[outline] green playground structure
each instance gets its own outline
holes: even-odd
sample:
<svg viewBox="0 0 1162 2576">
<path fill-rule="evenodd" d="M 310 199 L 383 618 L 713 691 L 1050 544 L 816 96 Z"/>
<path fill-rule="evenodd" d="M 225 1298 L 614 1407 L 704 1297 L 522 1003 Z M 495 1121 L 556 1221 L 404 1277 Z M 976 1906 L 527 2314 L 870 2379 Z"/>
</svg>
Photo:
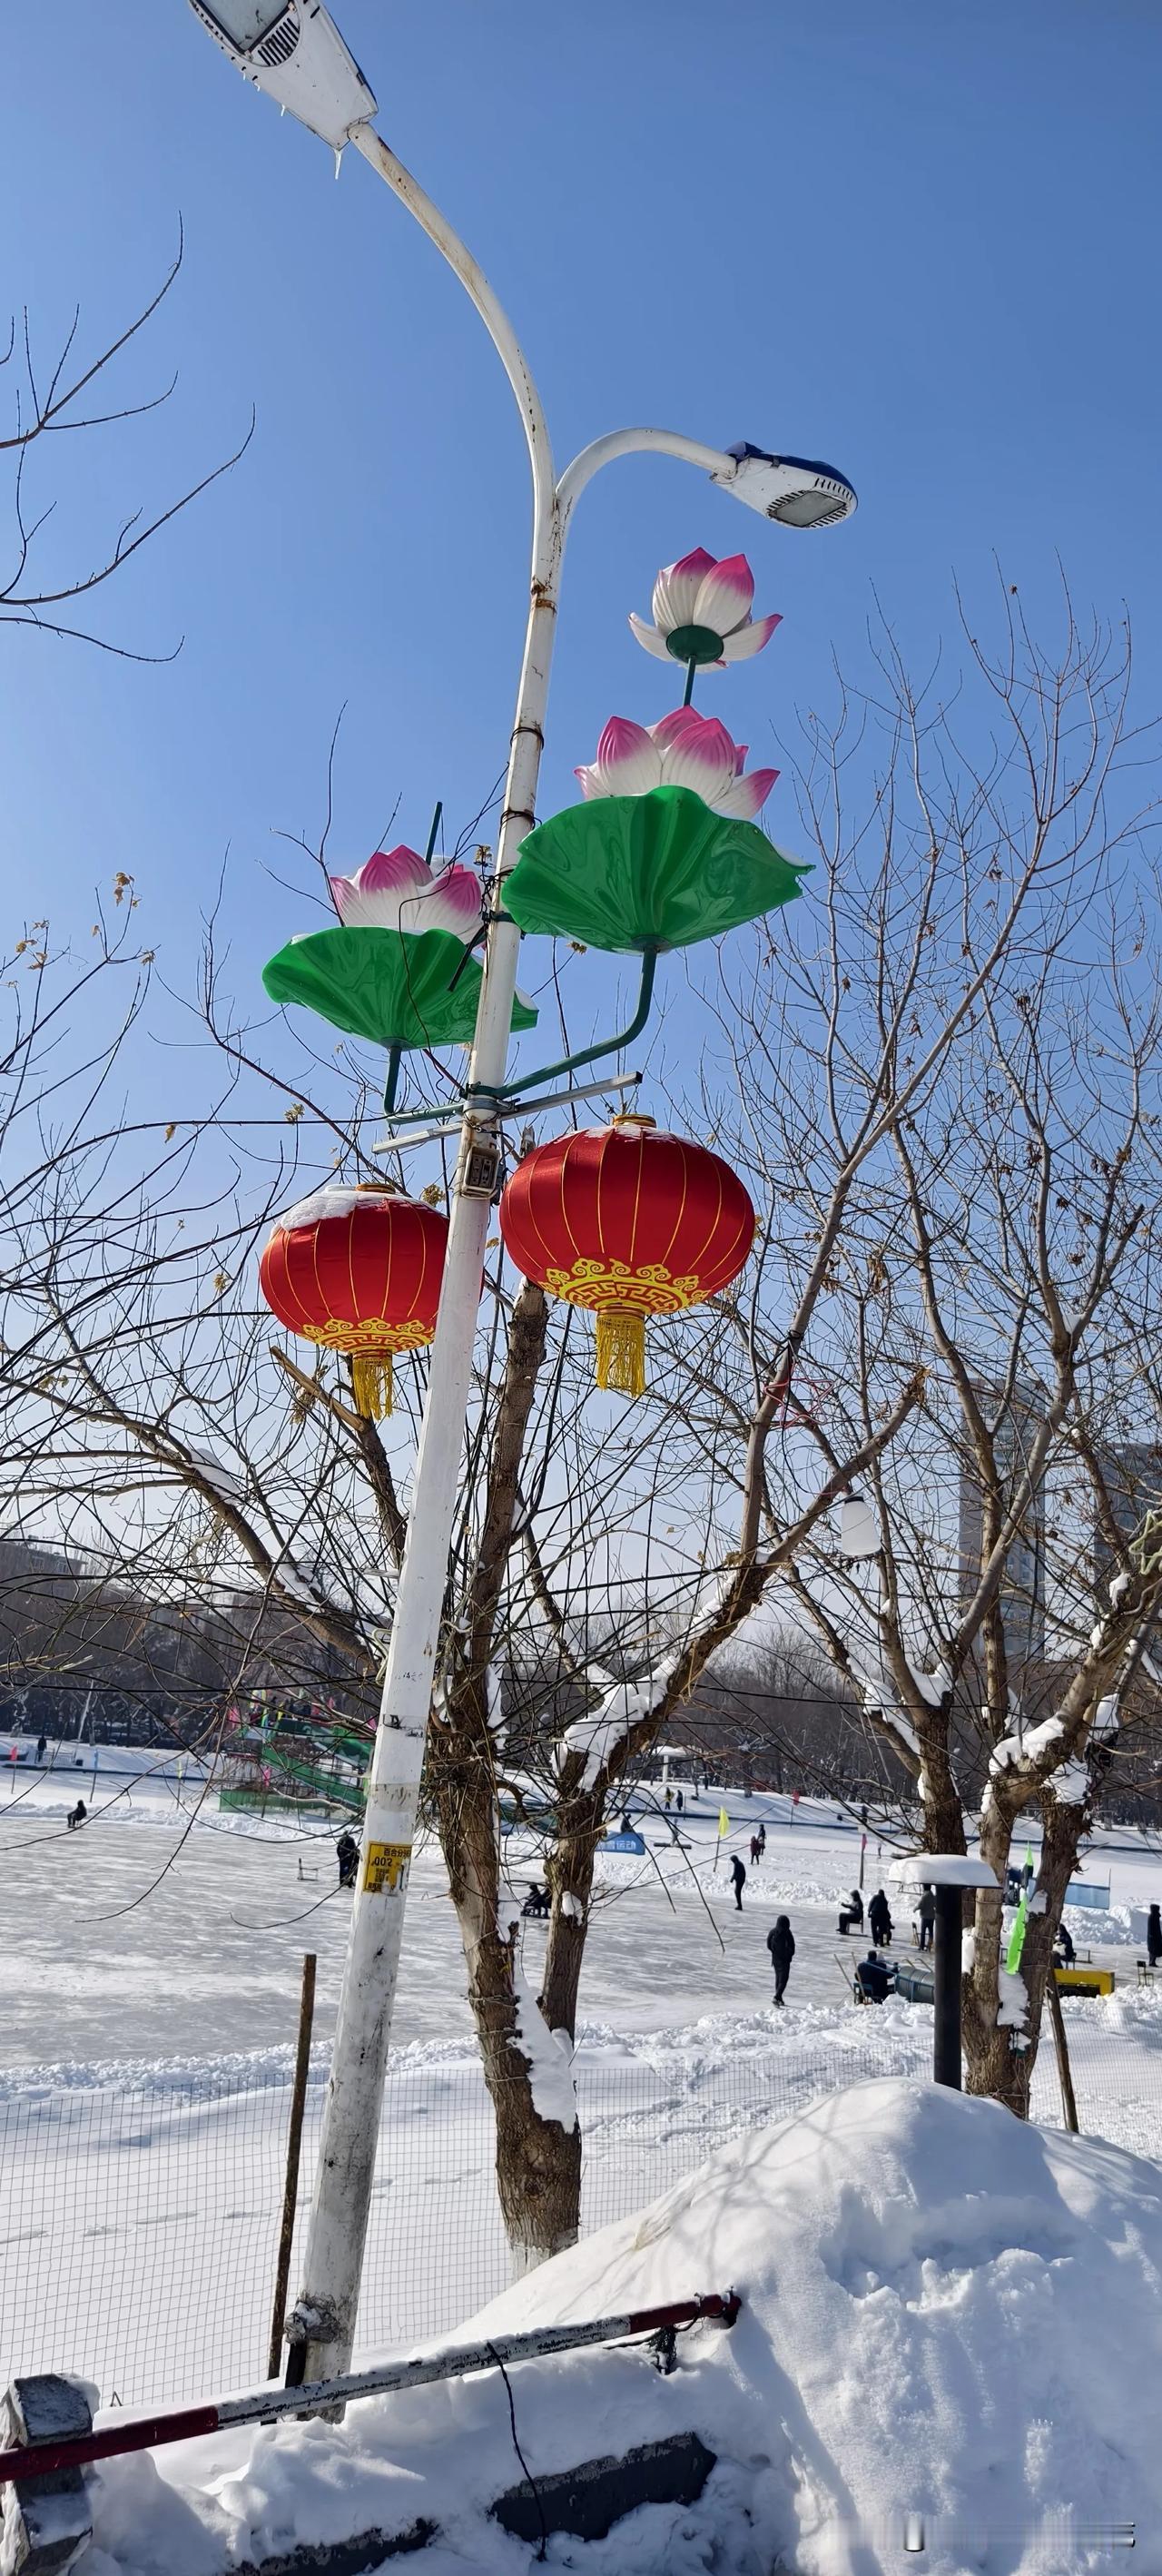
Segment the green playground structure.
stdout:
<svg viewBox="0 0 1162 2576">
<path fill-rule="evenodd" d="M 365 1779 L 372 1746 L 372 1729 L 314 1704 L 308 1716 L 295 1709 L 257 1704 L 246 1719 L 236 1712 L 232 1737 L 223 1758 L 219 1803 L 222 1809 L 359 1817 L 365 1804 Z"/>
</svg>

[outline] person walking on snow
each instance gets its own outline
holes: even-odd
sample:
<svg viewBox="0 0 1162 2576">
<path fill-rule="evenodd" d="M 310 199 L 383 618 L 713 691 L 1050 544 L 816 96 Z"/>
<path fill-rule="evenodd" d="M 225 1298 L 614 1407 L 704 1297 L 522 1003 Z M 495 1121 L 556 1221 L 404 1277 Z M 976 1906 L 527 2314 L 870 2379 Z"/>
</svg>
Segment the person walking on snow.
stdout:
<svg viewBox="0 0 1162 2576">
<path fill-rule="evenodd" d="M 760 1858 L 765 1854 L 766 1840 L 766 1833 L 765 1820 L 759 1825 L 757 1838 Z"/>
<path fill-rule="evenodd" d="M 868 1924 L 875 1947 L 879 1949 L 891 1946 L 893 1927 L 887 1897 L 881 1887 L 873 1896 L 868 1908 Z"/>
<path fill-rule="evenodd" d="M 742 1891 L 746 1881 L 746 1869 L 740 1858 L 736 1855 L 731 1862 L 731 1873 L 737 1910 L 742 1911 Z"/>
<path fill-rule="evenodd" d="M 359 1846 L 350 1830 L 345 1830 L 338 1839 L 336 1847 L 340 1888 L 353 1888 L 356 1882 L 359 1858 Z"/>
<path fill-rule="evenodd" d="M 766 1945 L 770 1954 L 775 1981 L 774 2005 L 782 2009 L 785 1991 L 796 1946 L 787 1915 L 782 1914 L 777 1919 L 773 1930 L 768 1934 Z"/>
<path fill-rule="evenodd" d="M 1162 1959 L 1162 1918 L 1158 1903 L 1153 1903 L 1149 1908 L 1147 1924 L 1147 1945 L 1148 1961 L 1151 1968 L 1155 1968 Z"/>
<path fill-rule="evenodd" d="M 932 1948 L 934 1935 L 935 1899 L 932 1887 L 924 1885 L 918 1904 L 919 1948 L 921 1953 Z"/>
<path fill-rule="evenodd" d="M 757 1865 L 761 1855 L 761 1845 L 757 1832 L 750 1837 L 750 1861 L 752 1866 Z"/>
<path fill-rule="evenodd" d="M 43 1731 L 38 1738 L 36 1749 L 36 1759 L 39 1765 L 43 1765 L 47 1748 L 47 1739 Z"/>
<path fill-rule="evenodd" d="M 668 1785 L 666 1788 L 664 1802 L 665 1811 L 670 1812 L 673 1805 L 673 1791 Z"/>
</svg>

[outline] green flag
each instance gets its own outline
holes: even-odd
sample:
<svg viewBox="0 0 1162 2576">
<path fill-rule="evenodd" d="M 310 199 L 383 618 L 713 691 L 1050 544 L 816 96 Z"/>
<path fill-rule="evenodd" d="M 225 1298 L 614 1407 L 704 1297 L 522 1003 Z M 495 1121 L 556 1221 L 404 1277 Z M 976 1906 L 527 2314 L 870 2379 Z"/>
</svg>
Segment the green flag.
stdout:
<svg viewBox="0 0 1162 2576">
<path fill-rule="evenodd" d="M 1018 1907 L 1009 1943 L 1006 1961 L 1006 1969 L 1009 1974 L 1015 1974 L 1019 1970 L 1027 1928 L 1030 1894 L 1033 1883 L 1032 1876 L 1027 1876 Z M 1025 1858 L 1027 1872 L 1031 1872 L 1033 1857 L 1031 1847 L 1027 1846 Z"/>
</svg>

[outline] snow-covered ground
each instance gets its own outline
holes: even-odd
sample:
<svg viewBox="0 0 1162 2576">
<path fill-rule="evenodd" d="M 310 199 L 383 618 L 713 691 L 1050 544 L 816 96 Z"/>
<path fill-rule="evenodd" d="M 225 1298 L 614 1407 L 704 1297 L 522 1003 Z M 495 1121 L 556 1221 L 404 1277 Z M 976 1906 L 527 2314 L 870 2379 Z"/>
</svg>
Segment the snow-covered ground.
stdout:
<svg viewBox="0 0 1162 2576">
<path fill-rule="evenodd" d="M 704 2328 L 681 2340 L 676 2372 L 660 2378 L 641 2347 L 531 2362 L 356 2406 L 340 2428 L 317 2422 L 214 2437 L 167 2454 L 108 2463 L 95 2482 L 97 2548 L 85 2576 L 199 2576 L 373 2529 L 397 2534 L 426 2518 L 440 2535 L 420 2560 L 428 2576 L 523 2576 L 537 2555 L 588 2576 L 770 2576 L 897 2576 L 919 2563 L 933 2576 L 1076 2576 L 1111 2564 L 1110 2532 L 1136 2526 L 1140 2566 L 1158 2568 L 1162 2465 L 1150 2398 L 1162 2365 L 1162 2176 L 1116 2150 L 1023 2126 L 997 2107 L 895 2079 L 844 2090 L 787 2122 L 735 2140 L 648 2208 L 593 2237 L 497 2299 L 467 2330 L 476 2337 L 608 2315 L 713 2288 L 739 2290 L 743 2313 L 730 2334 Z M 487 2510 L 504 2488 L 681 2431 L 696 2432 L 717 2463 L 695 2504 L 645 2507 L 604 2541 L 552 2540 L 544 2553 L 506 2537 Z M 905 2556 L 906 2515 L 924 2552 Z"/>
<path fill-rule="evenodd" d="M 351 1901 L 338 1892 L 332 1833 L 222 1812 L 193 1777 L 143 1778 L 141 1755 L 114 1762 L 103 1750 L 96 1780 L 0 1771 L 0 1935 L 8 1968 L 0 2053 L 0 2362 L 81 2368 L 126 2404 L 201 2394 L 263 2375 L 302 1951 L 318 1954 L 317 2046 L 303 2163 L 308 2184 Z M 857 1949 L 836 1934 L 837 1903 L 858 1876 L 859 1834 L 827 1807 L 727 1792 L 731 1833 L 719 1847 L 717 1794 L 678 1816 L 635 1798 L 649 1852 L 603 1858 L 582 1986 L 577 2080 L 585 2142 L 584 2223 L 598 2228 L 682 2181 L 707 2154 L 855 2078 L 913 2074 L 930 2062 L 931 2013 L 922 2006 L 853 2011 L 847 1981 Z M 492 2178 L 492 2123 L 473 2048 L 457 1933 L 438 1851 L 427 1844 L 414 1863 L 362 2322 L 363 2352 L 451 2329 L 507 2277 Z M 1075 1936 L 1116 1967 L 1120 1987 L 1111 2002 L 1066 2006 L 1083 2128 L 1162 2157 L 1162 1991 L 1135 1987 L 1129 1909 L 1162 1894 L 1162 1853 L 1129 1836 L 1090 1859 L 1087 1876 L 1112 1880 L 1110 1915 L 1073 1918 Z M 779 1910 L 790 1914 L 798 1945 L 785 2012 L 773 2014 L 765 1935 Z M 1059 2118 L 1053 2050 L 1046 2043 L 1036 2075 L 1039 2117 Z M 539 1870 L 536 1844 L 513 1836 L 507 1855 L 517 1893 Z M 523 1926 L 524 1971 L 534 1994 L 544 1928 Z M 892 1853 L 870 1838 L 864 1896 L 887 1877 Z M 741 1915 L 733 1904 L 728 1863 L 737 1849 L 749 1869 Z M 69 1834 L 65 1818 L 79 1787 L 92 1809 L 83 1830 Z M 769 1832 L 765 1862 L 751 1870 L 748 1838 L 761 1819 Z"/>
</svg>

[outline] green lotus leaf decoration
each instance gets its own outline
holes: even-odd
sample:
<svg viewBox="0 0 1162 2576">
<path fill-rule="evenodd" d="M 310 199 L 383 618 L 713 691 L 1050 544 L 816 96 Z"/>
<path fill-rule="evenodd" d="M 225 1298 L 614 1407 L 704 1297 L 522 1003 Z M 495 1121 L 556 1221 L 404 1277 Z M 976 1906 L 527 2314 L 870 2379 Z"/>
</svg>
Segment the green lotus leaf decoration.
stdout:
<svg viewBox="0 0 1162 2576">
<path fill-rule="evenodd" d="M 785 904 L 799 892 L 806 865 L 784 857 L 754 824 L 715 813 L 695 791 L 681 786 L 662 785 L 644 794 L 603 796 L 569 808 L 534 829 L 522 843 L 518 862 L 504 883 L 504 906 L 525 932 L 568 936 L 600 950 L 621 951 L 680 947 L 714 937 Z"/>
<path fill-rule="evenodd" d="M 273 1001 L 303 1005 L 346 1033 L 377 1043 L 407 1049 L 473 1041 L 482 975 L 481 966 L 453 933 L 434 929 L 415 935 L 377 927 L 335 927 L 291 941 L 264 967 L 262 981 Z M 510 1025 L 524 1031 L 536 1025 L 537 1009 L 517 995 Z"/>
</svg>

